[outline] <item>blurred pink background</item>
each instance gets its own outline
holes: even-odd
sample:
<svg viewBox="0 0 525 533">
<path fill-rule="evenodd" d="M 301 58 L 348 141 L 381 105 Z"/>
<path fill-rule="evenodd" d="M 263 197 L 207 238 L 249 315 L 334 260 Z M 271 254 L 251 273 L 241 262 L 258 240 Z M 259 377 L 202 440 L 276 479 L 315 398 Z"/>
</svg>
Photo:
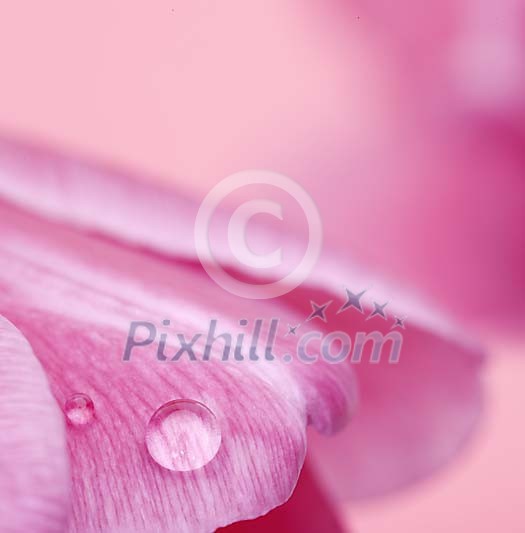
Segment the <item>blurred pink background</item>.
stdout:
<svg viewBox="0 0 525 533">
<path fill-rule="evenodd" d="M 521 426 L 525 369 L 524 305 L 525 283 L 525 197 L 524 8 L 521 2 L 407 2 L 402 5 L 383 2 L 235 1 L 224 3 L 196 0 L 189 2 L 161 0 L 154 2 L 94 1 L 84 4 L 53 0 L 34 2 L 0 0 L 0 131 L 33 138 L 103 160 L 112 161 L 183 187 L 199 196 L 228 174 L 248 168 L 265 168 L 284 173 L 303 183 L 318 203 L 326 226 L 326 243 L 346 251 L 395 280 L 413 285 L 426 297 L 481 334 L 494 356 L 487 368 L 487 411 L 482 428 L 456 461 L 431 479 L 382 501 L 344 508 L 356 531 L 367 533 L 399 531 L 518 532 L 525 528 L 525 511 L 520 503 L 525 492 L 525 432 Z"/>
</svg>

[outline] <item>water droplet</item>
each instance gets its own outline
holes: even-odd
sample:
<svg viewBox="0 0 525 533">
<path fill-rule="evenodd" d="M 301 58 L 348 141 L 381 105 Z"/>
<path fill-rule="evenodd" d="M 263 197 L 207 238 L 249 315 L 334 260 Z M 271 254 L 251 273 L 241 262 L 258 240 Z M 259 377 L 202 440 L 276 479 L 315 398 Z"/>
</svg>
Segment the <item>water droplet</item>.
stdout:
<svg viewBox="0 0 525 533">
<path fill-rule="evenodd" d="M 213 412 L 206 406 L 198 401 L 186 399 L 177 399 L 163 405 L 154 413 L 149 422 L 146 434 L 146 444 L 151 457 L 160 465 L 170 470 L 177 471 L 191 471 L 202 467 L 209 463 L 216 455 L 221 445 L 221 434 L 218 422 Z"/>
<path fill-rule="evenodd" d="M 81 426 L 89 424 L 93 420 L 95 411 L 94 404 L 90 397 L 82 393 L 75 393 L 65 402 L 65 413 L 68 420 L 75 426 Z"/>
</svg>

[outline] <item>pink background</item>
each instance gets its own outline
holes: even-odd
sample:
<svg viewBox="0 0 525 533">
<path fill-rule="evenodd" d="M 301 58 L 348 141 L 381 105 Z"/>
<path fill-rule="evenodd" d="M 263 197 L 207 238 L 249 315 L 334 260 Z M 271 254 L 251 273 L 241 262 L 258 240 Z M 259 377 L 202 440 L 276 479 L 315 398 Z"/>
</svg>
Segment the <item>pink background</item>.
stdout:
<svg viewBox="0 0 525 533">
<path fill-rule="evenodd" d="M 381 146 L 396 130 L 402 112 L 403 92 L 400 80 L 390 72 L 391 64 L 367 35 L 366 16 L 351 18 L 355 23 L 343 39 L 336 12 L 342 2 L 329 0 L 330 9 L 295 10 L 276 1 L 236 3 L 227 13 L 218 2 L 157 0 L 153 2 L 91 1 L 86 3 L 51 0 L 36 2 L 0 0 L 0 131 L 34 137 L 96 158 L 110 160 L 173 182 L 200 194 L 227 174 L 249 167 L 276 167 L 298 173 L 302 168 L 286 162 L 302 159 L 311 150 L 333 150 L 340 155 L 337 138 L 323 144 L 324 136 L 336 133 L 365 152 L 371 142 Z M 484 424 L 469 446 L 449 467 L 424 483 L 379 502 L 355 505 L 345 510 L 355 530 L 365 533 L 388 532 L 516 532 L 525 530 L 525 481 L 523 412 L 525 367 L 523 334 L 515 333 L 510 339 L 489 326 L 484 339 L 495 355 L 486 372 L 487 408 Z M 351 57 L 353 68 L 350 79 L 338 64 L 341 55 Z M 261 72 L 257 67 L 259 60 L 271 54 L 273 64 Z M 314 197 L 325 185 L 311 181 Z M 216 43 L 217 25 L 227 29 Z M 338 242 L 335 229 L 327 236 L 330 242 Z M 257 25 L 238 23 L 246 16 Z M 199 59 L 208 61 L 208 70 L 201 69 Z M 320 208 L 330 211 L 319 195 Z M 352 116 L 352 121 L 343 122 L 340 116 Z M 373 225 L 368 230 L 381 239 Z"/>
</svg>

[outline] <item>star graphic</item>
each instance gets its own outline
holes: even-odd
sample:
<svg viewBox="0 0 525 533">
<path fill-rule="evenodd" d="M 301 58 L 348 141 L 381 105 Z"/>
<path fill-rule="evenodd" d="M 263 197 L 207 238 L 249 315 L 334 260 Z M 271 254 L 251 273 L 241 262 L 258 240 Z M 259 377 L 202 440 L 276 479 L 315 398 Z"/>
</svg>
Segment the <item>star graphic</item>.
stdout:
<svg viewBox="0 0 525 533">
<path fill-rule="evenodd" d="M 397 327 L 404 329 L 406 328 L 404 323 L 406 319 L 406 317 L 400 317 L 394 316 L 395 321 L 393 325 L 392 325 L 390 329 L 393 329 Z"/>
<path fill-rule="evenodd" d="M 337 312 L 340 313 L 351 307 L 356 308 L 359 312 L 363 313 L 363 309 L 360 301 L 361 297 L 366 293 L 366 289 L 358 293 L 354 293 L 347 289 L 345 289 L 347 296 L 347 300 Z"/>
<path fill-rule="evenodd" d="M 385 302 L 384 304 L 380 304 L 374 301 L 373 303 L 374 307 L 374 309 L 371 314 L 367 317 L 367 320 L 375 316 L 379 316 L 386 320 L 386 313 L 384 309 L 388 304 L 390 302 Z"/>
<path fill-rule="evenodd" d="M 300 327 L 300 324 L 293 326 L 289 324 L 288 325 L 288 331 L 285 335 L 285 336 L 292 335 L 294 335 L 295 337 L 297 329 Z"/>
<path fill-rule="evenodd" d="M 324 304 L 320 305 L 319 305 L 313 301 L 310 301 L 313 310 L 309 317 L 308 316 L 307 321 L 309 321 L 315 318 L 318 318 L 325 322 L 327 321 L 326 319 L 325 312 L 327 308 L 332 302 L 332 300 L 329 301 Z"/>
</svg>

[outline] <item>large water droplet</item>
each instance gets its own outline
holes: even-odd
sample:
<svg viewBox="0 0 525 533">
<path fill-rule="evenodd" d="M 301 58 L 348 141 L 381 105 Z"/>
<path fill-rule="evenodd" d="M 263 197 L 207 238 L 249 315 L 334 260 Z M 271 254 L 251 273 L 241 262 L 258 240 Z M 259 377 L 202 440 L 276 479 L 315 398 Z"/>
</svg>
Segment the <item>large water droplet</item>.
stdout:
<svg viewBox="0 0 525 533">
<path fill-rule="evenodd" d="M 90 397 L 82 393 L 76 393 L 69 397 L 65 404 L 65 413 L 67 418 L 73 425 L 80 426 L 88 424 L 93 420 L 95 411 L 94 404 Z"/>
<path fill-rule="evenodd" d="M 191 471 L 202 467 L 209 463 L 216 455 L 221 444 L 221 434 L 218 422 L 213 412 L 203 404 L 194 400 L 181 399 L 171 401 L 163 405 L 154 413 L 149 422 L 146 434 L 146 444 L 151 457 L 160 465 L 170 470 L 177 471 Z"/>
</svg>

